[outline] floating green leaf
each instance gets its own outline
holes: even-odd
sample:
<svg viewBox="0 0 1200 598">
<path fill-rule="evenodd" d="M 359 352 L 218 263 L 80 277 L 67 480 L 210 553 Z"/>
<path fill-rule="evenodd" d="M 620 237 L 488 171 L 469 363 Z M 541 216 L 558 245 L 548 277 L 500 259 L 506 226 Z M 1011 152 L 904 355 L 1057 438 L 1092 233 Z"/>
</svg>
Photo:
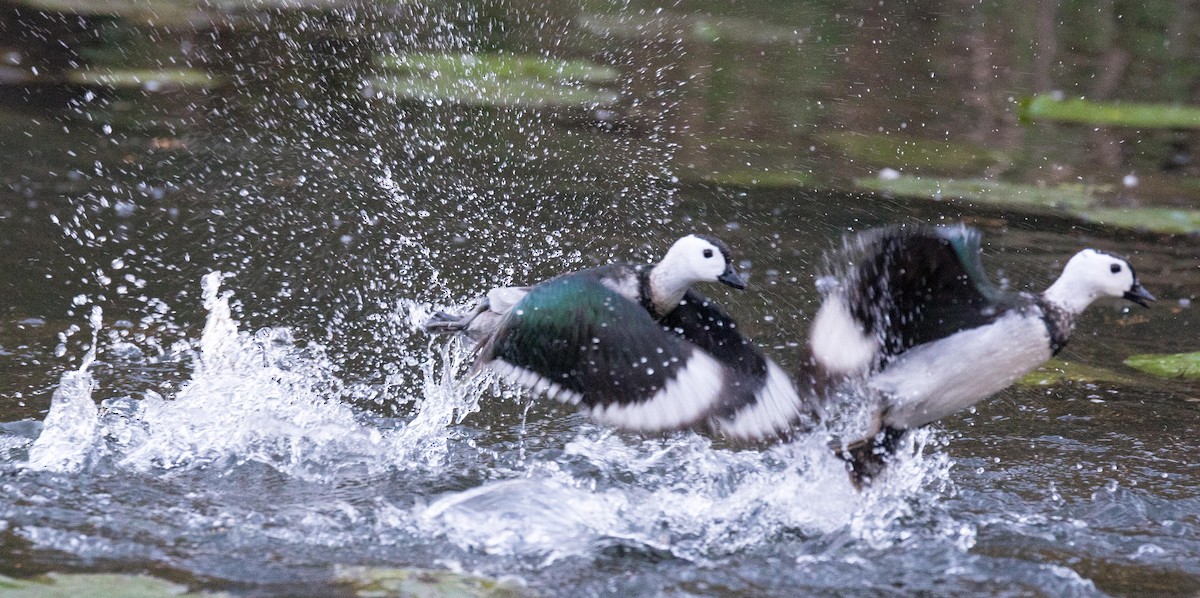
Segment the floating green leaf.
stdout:
<svg viewBox="0 0 1200 598">
<path fill-rule="evenodd" d="M 424 54 L 403 54 L 384 56 L 379 61 L 383 68 L 400 72 L 416 77 L 425 77 L 433 79 L 456 79 L 480 81 L 497 80 L 535 80 L 588 83 L 615 83 L 621 74 L 614 68 L 581 60 L 565 60 L 534 56 L 495 53 L 475 54 Z"/>
<path fill-rule="evenodd" d="M 854 181 L 859 188 L 897 195 L 935 199 L 963 199 L 989 204 L 1018 208 L 1053 209 L 1090 222 L 1108 226 L 1170 234 L 1189 234 L 1200 231 L 1200 210 L 1153 207 L 1125 208 L 1097 207 L 1097 194 L 1112 191 L 1109 186 L 1067 185 L 1044 187 L 978 179 L 960 179 L 908 176 L 900 176 L 895 178 L 861 178 Z"/>
<path fill-rule="evenodd" d="M 386 74 L 372 79 L 371 84 L 377 90 L 402 98 L 421 101 L 492 106 L 537 108 L 554 107 L 590 107 L 615 104 L 620 100 L 619 94 L 600 85 L 615 83 L 620 75 L 614 68 L 579 60 L 564 60 L 493 53 L 489 54 L 411 54 L 386 56 L 379 61 Z"/>
<path fill-rule="evenodd" d="M 344 567 L 338 569 L 337 580 L 354 588 L 358 596 L 421 598 L 515 598 L 531 594 L 511 584 L 485 578 L 459 574 L 448 571 L 362 567 Z"/>
<path fill-rule="evenodd" d="M 614 92 L 586 88 L 552 85 L 536 81 L 493 81 L 489 82 L 441 81 L 387 77 L 378 77 L 371 82 L 376 89 L 402 98 L 427 102 L 442 102 L 473 105 L 536 108 L 582 106 L 586 107 L 613 104 L 619 100 L 619 95 Z"/>
<path fill-rule="evenodd" d="M 1153 375 L 1168 378 L 1200 379 L 1200 352 L 1178 354 L 1142 354 L 1129 357 L 1124 363 L 1130 367 Z"/>
<path fill-rule="evenodd" d="M 962 179 L 901 176 L 896 178 L 858 178 L 854 184 L 860 188 L 906 196 L 924 197 L 938 200 L 957 198 L 1004 206 L 1051 208 L 1071 208 L 1078 209 L 1090 207 L 1096 202 L 1093 193 L 1104 189 L 1080 185 L 1069 185 L 1045 187 L 979 179 Z"/>
<path fill-rule="evenodd" d="M 164 580 L 143 575 L 107 574 L 72 574 L 51 573 L 30 579 L 16 579 L 0 575 L 0 596 L 7 598 L 73 598 L 84 596 L 91 598 L 147 598 L 212 597 L 225 595 L 187 593 L 187 587 Z"/>
<path fill-rule="evenodd" d="M 941 172 L 962 172 L 977 173 L 988 168 L 1008 165 L 1012 161 L 1010 155 L 1004 151 L 963 143 L 921 139 L 908 136 L 852 132 L 847 131 L 819 135 L 820 140 L 841 150 L 849 159 L 875 166 L 902 169 L 925 169 Z"/>
<path fill-rule="evenodd" d="M 805 41 L 805 29 L 775 25 L 754 19 L 724 16 L 694 15 L 666 12 L 650 14 L 626 13 L 618 14 L 585 14 L 576 18 L 576 22 L 583 30 L 607 37 L 629 37 L 660 36 L 667 32 L 673 32 L 686 39 L 711 43 L 719 41 L 750 44 L 772 44 L 783 43 L 798 44 Z"/>
<path fill-rule="evenodd" d="M 1164 233 L 1192 234 L 1200 230 L 1200 210 L 1194 210 L 1148 207 L 1139 208 L 1094 208 L 1079 210 L 1075 214 L 1086 220 L 1100 224 L 1111 226 Z"/>
<path fill-rule="evenodd" d="M 151 69 L 119 69 L 85 70 L 81 69 L 66 72 L 67 82 L 83 85 L 117 88 L 131 88 L 152 91 L 180 88 L 211 88 L 219 86 L 223 81 L 220 77 L 196 69 L 157 70 Z"/>
<path fill-rule="evenodd" d="M 1054 359 L 1018 380 L 1017 385 L 1030 387 L 1035 386 L 1055 385 L 1072 382 L 1077 383 L 1129 384 L 1133 382 L 1130 378 L 1115 371 L 1094 366 Z"/>
<path fill-rule="evenodd" d="M 1062 99 L 1052 94 L 1039 94 L 1022 100 L 1019 114 L 1021 119 L 1026 121 L 1043 120 L 1105 126 L 1117 126 L 1143 128 L 1200 128 L 1200 107 L 1162 104 L 1134 103 L 1110 103 L 1094 102 L 1078 98 Z"/>
</svg>

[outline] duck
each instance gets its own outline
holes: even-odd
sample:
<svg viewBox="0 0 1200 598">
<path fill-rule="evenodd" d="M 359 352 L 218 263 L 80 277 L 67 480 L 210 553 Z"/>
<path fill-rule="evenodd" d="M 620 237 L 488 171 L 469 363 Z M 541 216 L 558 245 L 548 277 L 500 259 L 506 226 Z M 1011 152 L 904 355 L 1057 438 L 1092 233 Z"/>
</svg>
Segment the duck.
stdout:
<svg viewBox="0 0 1200 598">
<path fill-rule="evenodd" d="M 434 313 L 424 328 L 433 333 L 461 333 L 477 342 L 472 375 L 487 368 L 537 395 L 574 405 L 602 424 L 642 432 L 666 432 L 685 429 L 705 429 L 736 441 L 784 435 L 812 424 L 817 419 L 808 402 L 797 391 L 789 376 L 740 332 L 737 322 L 717 303 L 691 288 L 695 284 L 714 281 L 742 290 L 747 283 L 734 266 L 734 255 L 725 243 L 708 235 L 692 234 L 679 238 L 656 264 L 615 263 L 563 274 L 528 287 L 503 287 L 489 290 L 467 314 Z"/>
<path fill-rule="evenodd" d="M 655 319 L 660 319 L 678 306 L 693 284 L 704 282 L 718 282 L 739 290 L 746 289 L 746 281 L 733 264 L 733 253 L 723 241 L 709 235 L 691 234 L 679 239 L 671 246 L 661 261 L 655 264 L 613 263 L 580 271 L 562 274 L 555 278 L 574 277 L 602 285 L 642 307 Z M 443 311 L 435 312 L 424 325 L 426 331 L 437 334 L 460 333 L 477 342 L 489 337 L 513 308 L 532 290 L 533 286 L 495 287 L 475 301 L 475 307 L 462 316 Z"/>
<path fill-rule="evenodd" d="M 823 296 L 809 333 L 810 365 L 819 370 L 821 379 L 848 381 L 869 401 L 872 424 L 864 437 L 841 444 L 839 455 L 848 462 L 852 478 L 859 487 L 878 477 L 906 431 L 925 426 L 998 393 L 1060 352 L 1070 339 L 1079 317 L 1093 302 L 1104 297 L 1123 298 L 1145 307 L 1156 298 L 1141 285 L 1130 261 L 1096 249 L 1083 249 L 1069 259 L 1058 279 L 1040 294 L 1002 289 L 989 281 L 982 264 L 982 234 L 966 226 L 900 225 L 869 230 L 845 239 L 841 248 L 828 253 L 818 287 Z"/>
<path fill-rule="evenodd" d="M 1003 289 L 990 282 L 982 265 L 982 233 L 967 226 L 893 225 L 846 236 L 841 247 L 828 251 L 816 279 L 821 298 L 795 378 L 803 383 L 799 392 L 792 378 L 741 333 L 735 320 L 716 303 L 691 288 L 693 284 L 714 281 L 745 289 L 745 281 L 734 271 L 729 247 L 714 239 L 693 234 L 676 242 L 660 263 L 648 265 L 614 264 L 560 275 L 532 286 L 492 289 L 465 316 L 437 313 L 425 326 L 432 332 L 460 332 L 478 341 L 472 374 L 487 368 L 537 394 L 577 406 L 602 424 L 646 433 L 701 428 L 741 444 L 791 440 L 815 430 L 828 415 L 833 394 L 850 394 L 871 415 L 867 433 L 849 440 L 835 439 L 830 446 L 847 464 L 852 483 L 861 490 L 879 478 L 907 432 L 933 423 L 1001 391 L 1066 347 L 1078 318 L 1096 299 L 1121 297 L 1147 308 L 1155 299 L 1140 282 L 1129 260 L 1095 249 L 1083 249 L 1070 258 L 1057 280 L 1041 294 Z"/>
</svg>

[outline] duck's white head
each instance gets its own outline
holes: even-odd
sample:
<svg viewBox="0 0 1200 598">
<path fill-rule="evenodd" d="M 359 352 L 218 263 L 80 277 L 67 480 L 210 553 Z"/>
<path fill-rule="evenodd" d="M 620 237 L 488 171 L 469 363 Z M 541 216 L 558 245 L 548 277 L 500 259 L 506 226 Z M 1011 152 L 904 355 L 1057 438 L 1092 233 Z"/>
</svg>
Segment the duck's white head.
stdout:
<svg viewBox="0 0 1200 598">
<path fill-rule="evenodd" d="M 720 282 L 738 289 L 744 289 L 747 284 L 733 266 L 733 257 L 728 247 L 721 241 L 712 237 L 691 234 L 676 241 L 655 269 L 664 275 L 690 284 L 698 282 Z"/>
<path fill-rule="evenodd" d="M 650 292 L 655 308 L 662 315 L 674 309 L 692 284 L 700 282 L 719 282 L 740 289 L 746 288 L 746 282 L 732 265 L 733 258 L 729 249 L 723 242 L 711 237 L 693 234 L 684 237 L 675 242 L 664 257 L 650 272 Z"/>
<path fill-rule="evenodd" d="M 1156 300 L 1139 282 L 1131 265 L 1124 259 L 1092 249 L 1084 249 L 1071 258 L 1059 278 L 1043 295 L 1046 299 L 1076 314 L 1082 313 L 1090 303 L 1101 297 L 1122 297 L 1148 308 L 1148 302 Z"/>
</svg>

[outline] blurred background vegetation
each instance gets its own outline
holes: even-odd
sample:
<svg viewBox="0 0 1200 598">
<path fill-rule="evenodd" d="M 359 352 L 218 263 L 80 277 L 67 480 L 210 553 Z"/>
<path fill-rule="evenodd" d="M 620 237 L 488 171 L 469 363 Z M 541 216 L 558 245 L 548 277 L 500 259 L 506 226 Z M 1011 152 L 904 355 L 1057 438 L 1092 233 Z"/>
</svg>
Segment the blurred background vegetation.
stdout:
<svg viewBox="0 0 1200 598">
<path fill-rule="evenodd" d="M 1186 232 L 1197 228 L 1194 149 L 1200 125 L 1200 9 L 1191 2 L 1150 1 L 854 2 L 572 2 L 347 2 L 335 0 L 7 0 L 0 4 L 0 105 L 9 122 L 32 110 L 50 110 L 81 124 L 103 122 L 144 138 L 147 151 L 184 151 L 219 120 L 228 126 L 269 130 L 282 123 L 325 119 L 329 129 L 354 127 L 380 98 L 416 106 L 470 105 L 486 109 L 553 111 L 565 125 L 597 127 L 623 135 L 660 135 L 673 149 L 668 170 L 684 184 L 864 188 L 924 196 L 949 196 L 1059 208 L 1102 222 Z M 1169 213 L 1128 211 L 1142 205 L 1185 210 Z"/>
</svg>

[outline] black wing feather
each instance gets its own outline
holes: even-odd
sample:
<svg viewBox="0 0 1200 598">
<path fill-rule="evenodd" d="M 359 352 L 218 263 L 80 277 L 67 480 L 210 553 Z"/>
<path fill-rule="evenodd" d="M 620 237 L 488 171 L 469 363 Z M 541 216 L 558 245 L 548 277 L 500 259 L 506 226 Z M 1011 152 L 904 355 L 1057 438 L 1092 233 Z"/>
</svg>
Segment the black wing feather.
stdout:
<svg viewBox="0 0 1200 598">
<path fill-rule="evenodd" d="M 980 234 L 976 230 L 964 227 L 897 226 L 867 231 L 846 242 L 845 249 L 826 260 L 833 276 L 841 282 L 853 316 L 882 340 L 885 361 L 914 346 L 940 339 L 959 331 L 991 323 L 1016 304 L 1016 294 L 1002 292 L 988 279 L 982 268 Z"/>
<path fill-rule="evenodd" d="M 659 321 L 664 327 L 713 356 L 731 371 L 730 391 L 723 399 L 714 414 L 719 417 L 731 417 L 740 409 L 756 401 L 755 394 L 765 383 L 767 376 L 767 361 L 756 345 L 740 333 L 737 323 L 715 302 L 693 290 L 689 290 L 679 305 Z"/>
</svg>

